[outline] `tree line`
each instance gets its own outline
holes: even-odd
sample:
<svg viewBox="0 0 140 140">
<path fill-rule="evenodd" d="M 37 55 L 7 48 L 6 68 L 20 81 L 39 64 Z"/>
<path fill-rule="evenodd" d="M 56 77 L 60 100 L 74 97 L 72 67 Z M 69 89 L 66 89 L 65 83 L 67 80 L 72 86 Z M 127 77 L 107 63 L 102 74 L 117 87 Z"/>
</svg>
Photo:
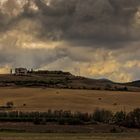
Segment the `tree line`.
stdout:
<svg viewBox="0 0 140 140">
<path fill-rule="evenodd" d="M 3 122 L 31 122 L 35 124 L 47 124 L 48 122 L 51 123 L 56 123 L 62 125 L 66 125 L 64 124 L 71 125 L 77 125 L 94 124 L 101 123 L 112 124 L 126 127 L 131 128 L 140 128 L 140 108 L 138 108 L 128 113 L 121 111 L 114 113 L 110 111 L 102 109 L 97 109 L 92 113 L 70 112 L 72 111 L 54 110 L 56 111 L 49 110 L 46 112 L 28 112 L 12 111 L 6 112 L 8 111 L 1 111 L 0 114 L 0 121 Z"/>
</svg>

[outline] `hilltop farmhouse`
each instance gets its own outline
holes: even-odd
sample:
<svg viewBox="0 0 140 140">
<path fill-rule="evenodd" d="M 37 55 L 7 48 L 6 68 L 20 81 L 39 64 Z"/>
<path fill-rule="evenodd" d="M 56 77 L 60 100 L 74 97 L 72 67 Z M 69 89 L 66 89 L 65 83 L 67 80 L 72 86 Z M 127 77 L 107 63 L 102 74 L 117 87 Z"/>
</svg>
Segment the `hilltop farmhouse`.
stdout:
<svg viewBox="0 0 140 140">
<path fill-rule="evenodd" d="M 43 75 L 41 76 L 46 75 L 53 77 L 51 76 L 72 76 L 72 74 L 70 72 L 56 71 L 40 70 L 34 71 L 33 69 L 29 70 L 27 68 L 23 68 L 22 67 L 18 68 L 15 68 L 14 73 L 12 73 L 12 69 L 11 71 L 11 75 L 12 74 L 19 76 L 34 75 L 41 75 L 39 76 Z"/>
<path fill-rule="evenodd" d="M 15 68 L 15 75 L 21 75 L 22 76 L 27 75 L 28 71 L 26 68 Z"/>
</svg>

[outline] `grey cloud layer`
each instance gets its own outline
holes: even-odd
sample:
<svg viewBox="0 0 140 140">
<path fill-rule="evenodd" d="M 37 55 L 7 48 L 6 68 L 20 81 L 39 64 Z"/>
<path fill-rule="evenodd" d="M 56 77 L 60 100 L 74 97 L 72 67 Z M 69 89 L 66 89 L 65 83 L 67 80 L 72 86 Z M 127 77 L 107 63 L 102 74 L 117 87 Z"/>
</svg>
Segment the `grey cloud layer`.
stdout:
<svg viewBox="0 0 140 140">
<path fill-rule="evenodd" d="M 21 11 L 16 0 L 9 0 L 10 1 L 14 1 L 14 3 L 7 6 L 7 9 L 10 8 L 9 12 L 13 12 L 11 6 L 13 6 L 13 10 L 17 9 L 19 11 L 19 15 L 15 17 L 11 17 L 1 12 L 0 15 L 1 20 L 0 21 L 0 31 L 14 27 L 17 23 L 24 18 L 29 18 L 30 20 L 34 20 L 39 22 L 41 27 L 38 31 L 38 38 L 42 39 L 61 40 L 67 40 L 69 43 L 78 44 L 90 45 L 96 43 L 102 44 L 106 43 L 110 47 L 115 46 L 113 42 L 119 43 L 139 40 L 140 35 L 140 31 L 138 28 L 136 29 L 132 26 L 135 24 L 134 17 L 140 5 L 140 1 L 138 0 L 80 0 L 51 0 L 49 5 L 46 4 L 45 0 L 28 0 L 23 6 Z M 39 9 L 38 11 L 34 11 L 30 9 L 32 3 L 34 3 Z"/>
</svg>

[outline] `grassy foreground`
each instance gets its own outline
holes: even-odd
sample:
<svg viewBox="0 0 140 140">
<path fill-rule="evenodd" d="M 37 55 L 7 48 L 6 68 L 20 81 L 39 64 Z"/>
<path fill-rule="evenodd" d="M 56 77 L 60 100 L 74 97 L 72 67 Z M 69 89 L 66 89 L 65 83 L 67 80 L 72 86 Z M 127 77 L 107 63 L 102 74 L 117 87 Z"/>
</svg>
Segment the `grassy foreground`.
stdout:
<svg viewBox="0 0 140 140">
<path fill-rule="evenodd" d="M 140 136 L 140 133 L 122 133 L 120 134 L 121 133 L 114 134 L 108 133 L 104 134 L 106 133 L 90 134 L 54 134 L 56 133 L 46 134 L 42 133 L 38 134 L 28 133 L 12 133 L 4 132 L 2 133 L 1 131 L 0 136 L 0 140 L 120 140 L 118 139 L 125 140 L 139 140 Z"/>
</svg>

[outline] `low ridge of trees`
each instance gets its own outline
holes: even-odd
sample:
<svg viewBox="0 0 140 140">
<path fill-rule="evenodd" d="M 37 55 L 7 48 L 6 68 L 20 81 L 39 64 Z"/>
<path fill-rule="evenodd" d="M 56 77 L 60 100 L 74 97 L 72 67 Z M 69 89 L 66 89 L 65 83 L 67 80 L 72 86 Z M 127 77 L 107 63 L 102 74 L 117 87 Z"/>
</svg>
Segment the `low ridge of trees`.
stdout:
<svg viewBox="0 0 140 140">
<path fill-rule="evenodd" d="M 0 114 L 0 121 L 13 122 L 31 122 L 35 124 L 47 124 L 48 122 L 51 123 L 51 122 L 65 125 L 65 124 L 70 125 L 76 125 L 93 124 L 100 123 L 113 124 L 130 128 L 140 128 L 140 108 L 138 108 L 128 113 L 121 111 L 114 113 L 113 113 L 110 111 L 102 109 L 98 109 L 94 111 L 95 112 L 91 114 L 78 112 L 72 113 L 71 111 L 55 110 L 56 111 L 49 110 L 46 112 L 26 112 L 12 111 L 6 112 L 8 111 L 1 111 Z"/>
</svg>

